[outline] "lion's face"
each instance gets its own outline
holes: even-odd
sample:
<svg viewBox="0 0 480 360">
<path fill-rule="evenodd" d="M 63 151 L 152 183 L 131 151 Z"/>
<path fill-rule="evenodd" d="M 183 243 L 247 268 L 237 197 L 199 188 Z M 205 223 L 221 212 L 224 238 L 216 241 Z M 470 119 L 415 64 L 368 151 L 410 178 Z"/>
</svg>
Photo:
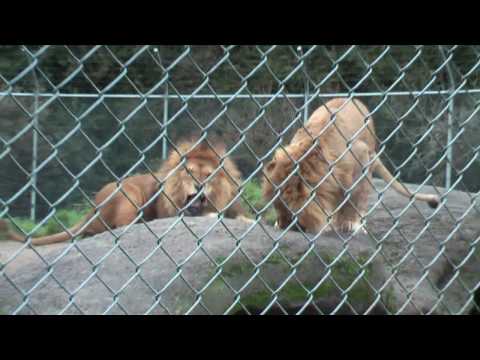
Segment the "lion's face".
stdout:
<svg viewBox="0 0 480 360">
<path fill-rule="evenodd" d="M 297 201 L 305 198 L 309 195 L 305 193 L 305 187 L 302 179 L 295 170 L 295 166 L 291 162 L 274 160 L 268 164 L 265 170 L 266 175 L 270 181 L 265 180 L 264 185 L 264 195 L 268 198 L 274 197 L 275 193 L 280 192 L 279 197 L 288 203 L 290 203 L 293 198 Z M 280 201 L 278 196 L 276 202 Z"/>
<path fill-rule="evenodd" d="M 299 174 L 303 175 L 302 164 L 299 164 L 299 168 L 296 168 L 296 165 L 292 159 L 281 151 L 277 151 L 274 157 L 266 166 L 264 171 L 266 176 L 264 183 L 264 194 L 266 198 L 272 198 L 277 191 L 280 190 L 280 195 L 284 200 L 289 201 L 289 198 L 293 197 L 298 198 L 301 192 L 303 194 L 303 182 L 300 177 Z"/>
<path fill-rule="evenodd" d="M 157 199 L 156 206 L 156 217 L 169 217 L 181 214 L 188 216 L 201 216 L 213 213 L 222 212 L 227 217 L 235 217 L 243 212 L 240 202 L 233 197 L 237 194 L 238 185 L 242 183 L 240 172 L 232 160 L 226 154 L 225 145 L 220 142 L 207 143 L 205 140 L 197 144 L 195 140 L 180 142 L 176 149 L 172 149 L 167 159 L 162 165 L 158 172 L 158 177 L 164 180 L 164 194 Z"/>
<path fill-rule="evenodd" d="M 215 166 L 209 162 L 204 160 L 195 159 L 194 161 L 187 161 L 185 168 L 181 172 L 181 181 L 183 181 L 184 199 L 184 206 L 188 206 L 185 211 L 186 216 L 199 216 L 203 215 L 211 200 L 214 187 L 212 184 L 219 175 L 218 173 L 211 177 L 215 170 Z"/>
<path fill-rule="evenodd" d="M 266 166 L 264 170 L 266 177 L 263 183 L 263 193 L 265 198 L 269 200 L 275 197 L 273 204 L 276 210 L 278 218 L 277 220 L 280 228 L 285 228 L 292 220 L 293 213 L 303 208 L 298 214 L 298 219 L 297 226 L 303 229 L 307 228 L 307 224 L 310 222 L 308 214 L 317 207 L 311 198 L 311 189 L 316 186 L 325 173 L 322 165 L 323 157 L 319 148 L 313 148 L 308 155 L 300 161 L 298 161 L 305 152 L 305 145 L 302 143 L 289 147 L 289 157 L 283 151 L 277 151 L 274 157 Z M 322 192 L 322 187 L 320 187 L 319 192 Z"/>
</svg>

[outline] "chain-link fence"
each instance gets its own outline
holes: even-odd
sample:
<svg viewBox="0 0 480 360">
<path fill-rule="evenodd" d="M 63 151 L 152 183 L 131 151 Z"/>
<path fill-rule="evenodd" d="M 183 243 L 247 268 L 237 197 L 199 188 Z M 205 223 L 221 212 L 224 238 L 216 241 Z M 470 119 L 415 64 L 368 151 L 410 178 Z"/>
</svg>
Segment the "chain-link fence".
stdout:
<svg viewBox="0 0 480 360">
<path fill-rule="evenodd" d="M 0 314 L 351 314 L 459 314 L 474 313 L 479 310 L 480 262 L 477 194 L 480 188 L 479 138 L 480 46 L 157 46 L 0 46 L 0 204 L 0 302 Z M 377 172 L 384 180 L 371 178 Z"/>
</svg>

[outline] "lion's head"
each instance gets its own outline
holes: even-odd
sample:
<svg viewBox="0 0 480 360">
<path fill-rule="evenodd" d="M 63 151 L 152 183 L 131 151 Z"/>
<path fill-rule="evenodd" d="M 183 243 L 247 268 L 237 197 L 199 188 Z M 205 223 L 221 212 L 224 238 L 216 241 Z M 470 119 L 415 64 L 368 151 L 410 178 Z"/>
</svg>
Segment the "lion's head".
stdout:
<svg viewBox="0 0 480 360">
<path fill-rule="evenodd" d="M 168 176 L 165 185 L 165 193 L 170 200 L 163 206 L 170 217 L 182 210 L 188 216 L 200 216 L 222 210 L 229 202 L 237 191 L 237 185 L 231 180 L 235 179 L 241 184 L 239 171 L 230 159 L 225 158 L 222 165 L 222 159 L 225 155 L 225 146 L 219 142 L 196 141 L 192 140 L 182 142 L 171 153 L 168 159 L 160 171 L 164 177 Z"/>
<path fill-rule="evenodd" d="M 325 154 L 320 145 L 314 145 L 310 139 L 289 145 L 284 149 L 277 150 L 273 158 L 265 167 L 264 171 L 265 177 L 262 186 L 264 198 L 268 201 L 274 198 L 273 204 L 277 212 L 279 228 L 284 228 L 291 222 L 293 213 L 303 208 L 299 213 L 298 226 L 303 229 L 311 227 L 312 217 L 323 217 L 323 213 L 318 204 L 323 203 L 329 192 L 324 190 L 329 186 L 329 181 L 324 181 L 324 175 L 329 172 Z M 317 188 L 315 200 L 310 199 L 313 188 Z"/>
<path fill-rule="evenodd" d="M 303 141 L 301 142 L 292 144 L 283 149 L 278 149 L 275 153 L 273 158 L 265 167 L 264 172 L 266 176 L 263 183 L 263 189 L 264 195 L 267 199 L 271 199 L 274 195 L 276 191 L 280 190 L 282 195 L 288 199 L 292 196 L 297 199 L 300 197 L 303 199 L 308 195 L 305 188 L 305 183 L 310 183 L 316 180 L 317 176 L 315 176 L 316 170 L 311 168 L 312 162 L 319 167 L 324 160 L 323 154 L 319 146 L 312 146 L 312 142 Z"/>
<path fill-rule="evenodd" d="M 204 215 L 205 211 L 209 208 L 209 201 L 214 193 L 215 189 L 214 183 L 218 182 L 217 177 L 221 176 L 220 172 L 214 173 L 217 169 L 218 162 L 212 158 L 210 159 L 199 158 L 187 156 L 187 160 L 183 169 L 180 170 L 178 180 L 183 186 L 182 190 L 183 196 L 183 207 L 186 207 L 185 212 L 186 216 L 199 216 Z"/>
</svg>

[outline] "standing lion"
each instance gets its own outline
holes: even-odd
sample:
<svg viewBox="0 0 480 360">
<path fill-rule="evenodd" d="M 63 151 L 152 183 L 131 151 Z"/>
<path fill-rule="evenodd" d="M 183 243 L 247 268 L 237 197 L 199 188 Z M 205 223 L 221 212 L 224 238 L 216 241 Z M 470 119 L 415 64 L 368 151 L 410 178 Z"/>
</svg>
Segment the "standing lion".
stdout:
<svg viewBox="0 0 480 360">
<path fill-rule="evenodd" d="M 397 192 L 407 197 L 413 197 L 417 200 L 426 201 L 432 207 L 438 207 L 439 200 L 437 196 L 419 193 L 413 194 L 402 184 L 395 180 L 378 157 L 375 131 L 373 121 L 366 106 L 358 100 L 349 100 L 337 98 L 329 101 L 314 112 L 304 128 L 299 129 L 288 146 L 275 152 L 274 158 L 267 165 L 265 169 L 266 178 L 262 184 L 264 196 L 269 202 L 272 198 L 277 214 L 277 225 L 284 230 L 292 221 L 292 214 L 298 212 L 298 226 L 305 231 L 317 233 L 322 230 L 331 218 L 333 227 L 340 231 L 349 232 L 361 229 L 361 221 L 367 212 L 368 197 L 371 187 L 372 173 L 376 173 L 392 185 Z"/>
<path fill-rule="evenodd" d="M 158 218 L 173 217 L 183 211 L 187 216 L 200 216 L 223 211 L 226 217 L 248 220 L 244 215 L 245 211 L 241 206 L 239 197 L 235 198 L 239 191 L 238 188 L 242 181 L 240 172 L 232 160 L 226 157 L 221 161 L 225 154 L 225 146 L 218 142 L 211 147 L 206 141 L 199 142 L 193 140 L 181 142 L 177 147 L 178 151 L 172 150 L 158 172 L 154 174 L 135 175 L 127 178 L 119 184 L 113 182 L 106 185 L 96 194 L 95 201 L 96 209 L 92 210 L 77 224 L 68 230 L 51 235 L 31 238 L 32 245 L 43 245 L 71 240 L 74 236 L 83 235 L 89 236 L 136 222 L 143 218 L 146 222 Z M 8 225 L 4 220 L 0 220 L 0 228 L 7 229 L 7 237 L 13 240 L 24 242 L 26 240 L 24 236 L 9 229 Z"/>
</svg>

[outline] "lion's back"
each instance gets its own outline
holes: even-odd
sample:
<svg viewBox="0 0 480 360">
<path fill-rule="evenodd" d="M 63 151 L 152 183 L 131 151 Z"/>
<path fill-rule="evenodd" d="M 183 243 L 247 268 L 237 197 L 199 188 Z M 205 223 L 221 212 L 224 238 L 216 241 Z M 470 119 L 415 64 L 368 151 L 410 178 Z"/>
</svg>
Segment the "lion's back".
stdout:
<svg viewBox="0 0 480 360">
<path fill-rule="evenodd" d="M 319 137 L 322 143 L 330 149 L 343 152 L 348 140 L 353 139 L 363 141 L 374 151 L 375 149 L 375 131 L 372 118 L 368 116 L 369 112 L 367 108 L 361 101 L 338 98 L 329 101 L 315 110 L 305 126 L 305 129 L 300 129 L 292 140 L 292 143 L 298 142 L 310 136 L 307 133 L 314 137 Z M 368 129 L 366 126 L 363 130 L 359 131 L 368 121 Z"/>
</svg>

